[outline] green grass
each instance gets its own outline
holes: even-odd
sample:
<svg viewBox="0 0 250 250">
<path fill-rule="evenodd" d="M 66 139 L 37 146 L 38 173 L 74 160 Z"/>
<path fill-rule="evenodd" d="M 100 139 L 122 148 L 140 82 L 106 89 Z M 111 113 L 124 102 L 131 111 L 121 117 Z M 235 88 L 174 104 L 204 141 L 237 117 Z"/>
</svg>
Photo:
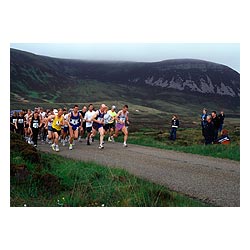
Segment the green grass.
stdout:
<svg viewBox="0 0 250 250">
<path fill-rule="evenodd" d="M 200 129 L 195 129 L 191 128 L 183 129 L 185 128 L 177 130 L 177 140 L 174 142 L 168 139 L 169 134 L 150 129 L 145 129 L 138 132 L 132 132 L 129 134 L 128 143 L 159 148 L 163 149 L 179 151 L 189 153 L 214 157 L 231 159 L 232 160 L 240 161 L 240 146 L 239 135 L 237 130 L 233 131 L 230 136 L 232 140 L 231 145 L 214 145 L 216 144 L 206 146 L 204 145 Z M 120 135 L 117 140 L 117 141 L 123 142 L 123 135 Z"/>
<path fill-rule="evenodd" d="M 77 207 L 81 206 L 94 207 L 156 207 L 160 206 L 167 207 L 191 207 L 210 206 L 202 202 L 169 190 L 165 186 L 158 185 L 136 177 L 123 170 L 110 168 L 99 165 L 92 162 L 85 162 L 72 160 L 56 155 L 43 153 L 39 154 L 29 145 L 24 149 L 21 143 L 14 139 L 11 140 L 11 156 L 10 160 L 11 164 L 10 195 L 10 206 L 42 206 L 51 207 L 64 206 Z M 28 161 L 24 150 L 29 150 L 29 159 Z M 21 148 L 18 151 L 18 144 Z M 34 157 L 30 152 L 33 151 Z"/>
</svg>

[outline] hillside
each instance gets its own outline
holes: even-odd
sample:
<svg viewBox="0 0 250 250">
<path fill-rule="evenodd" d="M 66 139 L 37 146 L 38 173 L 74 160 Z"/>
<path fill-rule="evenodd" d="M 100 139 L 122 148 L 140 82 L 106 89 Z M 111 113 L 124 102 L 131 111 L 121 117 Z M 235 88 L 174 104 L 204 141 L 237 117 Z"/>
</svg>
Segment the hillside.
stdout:
<svg viewBox="0 0 250 250">
<path fill-rule="evenodd" d="M 22 51 L 10 49 L 10 92 L 11 108 L 18 108 L 33 105 L 37 103 L 41 104 L 45 107 L 50 106 L 54 103 L 77 103 L 100 102 L 104 101 L 109 102 L 127 102 L 132 104 L 155 108 L 165 112 L 175 112 L 175 106 L 177 109 L 188 109 L 192 112 L 198 112 L 204 106 L 212 107 L 210 109 L 223 109 L 233 114 L 239 114 L 240 98 L 240 77 L 239 73 L 226 66 L 214 63 L 199 60 L 189 59 L 168 60 L 160 62 L 151 63 L 129 62 L 82 61 L 78 60 L 60 59 L 36 55 Z"/>
</svg>

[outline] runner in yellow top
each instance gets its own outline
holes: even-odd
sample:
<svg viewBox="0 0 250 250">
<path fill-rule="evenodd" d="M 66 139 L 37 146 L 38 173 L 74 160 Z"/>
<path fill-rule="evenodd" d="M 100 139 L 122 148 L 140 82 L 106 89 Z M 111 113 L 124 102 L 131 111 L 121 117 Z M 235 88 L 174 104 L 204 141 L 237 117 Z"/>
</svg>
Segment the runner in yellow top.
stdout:
<svg viewBox="0 0 250 250">
<path fill-rule="evenodd" d="M 109 136 L 108 141 L 109 141 L 112 142 L 110 141 L 114 142 L 114 138 L 113 136 L 115 129 L 115 123 L 116 125 L 115 119 L 116 115 L 117 115 L 115 110 L 116 108 L 117 107 L 113 105 L 111 109 L 111 110 L 108 111 L 108 115 L 109 113 L 110 115 L 113 119 L 109 122 Z"/>
<path fill-rule="evenodd" d="M 59 151 L 58 140 L 59 137 L 61 132 L 61 126 L 64 124 L 63 109 L 59 108 L 61 109 L 58 109 L 58 113 L 54 112 L 56 114 L 48 116 L 48 121 L 51 121 L 53 118 L 52 126 L 52 130 L 53 134 L 54 142 L 51 147 L 52 147 L 53 150 L 58 152 Z"/>
</svg>

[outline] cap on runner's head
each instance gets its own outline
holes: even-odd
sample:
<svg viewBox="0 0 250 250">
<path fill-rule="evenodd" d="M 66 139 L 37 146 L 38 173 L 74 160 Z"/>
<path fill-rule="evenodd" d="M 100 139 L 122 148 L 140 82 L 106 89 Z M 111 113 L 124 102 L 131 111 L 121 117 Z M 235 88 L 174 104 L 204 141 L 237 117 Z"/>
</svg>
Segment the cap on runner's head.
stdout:
<svg viewBox="0 0 250 250">
<path fill-rule="evenodd" d="M 56 116 L 58 114 L 58 110 L 56 109 L 54 109 L 53 112 Z"/>
<path fill-rule="evenodd" d="M 112 109 L 116 109 L 116 106 L 114 105 L 113 104 Z"/>
</svg>

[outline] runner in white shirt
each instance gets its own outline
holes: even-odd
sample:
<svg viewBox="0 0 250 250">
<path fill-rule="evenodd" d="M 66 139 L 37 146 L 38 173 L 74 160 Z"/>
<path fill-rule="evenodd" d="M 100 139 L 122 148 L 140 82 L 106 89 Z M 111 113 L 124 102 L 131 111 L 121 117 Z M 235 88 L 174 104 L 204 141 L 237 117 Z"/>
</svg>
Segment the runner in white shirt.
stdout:
<svg viewBox="0 0 250 250">
<path fill-rule="evenodd" d="M 89 104 L 88 109 L 89 110 L 85 113 L 84 120 L 86 123 L 87 139 L 87 145 L 90 145 L 90 136 L 92 132 L 92 123 L 93 125 L 92 117 L 93 117 L 95 113 L 94 108 L 92 104 Z"/>
<path fill-rule="evenodd" d="M 64 119 L 64 123 L 62 131 L 62 143 L 64 147 L 65 145 L 66 141 L 67 143 L 66 136 L 70 135 L 69 134 L 69 123 L 68 119 L 69 113 L 68 113 L 66 108 L 63 109 L 64 114 L 63 115 Z"/>
</svg>

